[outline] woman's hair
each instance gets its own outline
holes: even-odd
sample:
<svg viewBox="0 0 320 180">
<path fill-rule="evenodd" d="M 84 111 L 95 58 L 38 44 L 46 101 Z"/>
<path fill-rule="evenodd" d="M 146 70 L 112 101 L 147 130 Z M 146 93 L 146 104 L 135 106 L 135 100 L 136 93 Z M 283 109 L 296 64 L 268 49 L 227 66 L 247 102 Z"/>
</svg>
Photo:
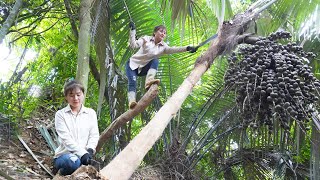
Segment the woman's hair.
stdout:
<svg viewBox="0 0 320 180">
<path fill-rule="evenodd" d="M 79 82 L 75 80 L 71 80 L 67 82 L 66 82 L 64 86 L 64 95 L 67 96 L 67 95 L 71 90 L 71 93 L 74 89 L 79 88 L 84 94 L 84 86 Z"/>
<path fill-rule="evenodd" d="M 161 25 L 154 27 L 153 33 L 153 37 L 154 35 L 159 29 L 163 29 L 166 30 L 166 27 L 164 25 Z"/>
</svg>

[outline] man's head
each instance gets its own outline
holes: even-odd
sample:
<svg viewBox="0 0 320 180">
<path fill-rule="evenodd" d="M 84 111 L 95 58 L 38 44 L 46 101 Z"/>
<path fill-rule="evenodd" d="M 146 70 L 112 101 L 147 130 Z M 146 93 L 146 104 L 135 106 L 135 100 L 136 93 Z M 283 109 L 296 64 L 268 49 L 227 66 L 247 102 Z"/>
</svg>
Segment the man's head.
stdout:
<svg viewBox="0 0 320 180">
<path fill-rule="evenodd" d="M 155 39 L 156 44 L 157 43 L 163 41 L 163 40 L 166 36 L 166 27 L 162 25 L 158 25 L 160 26 L 157 26 L 154 28 L 153 35 Z"/>
</svg>

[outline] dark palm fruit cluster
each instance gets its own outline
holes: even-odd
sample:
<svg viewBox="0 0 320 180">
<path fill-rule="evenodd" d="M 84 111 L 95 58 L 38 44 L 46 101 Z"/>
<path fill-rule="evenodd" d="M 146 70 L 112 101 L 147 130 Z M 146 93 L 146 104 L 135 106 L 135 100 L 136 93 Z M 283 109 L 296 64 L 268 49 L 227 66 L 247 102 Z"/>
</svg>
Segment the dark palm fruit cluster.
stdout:
<svg viewBox="0 0 320 180">
<path fill-rule="evenodd" d="M 268 125 L 270 133 L 272 131 L 275 120 L 280 123 L 281 127 L 288 131 L 291 120 L 297 120 L 301 125 L 305 124 L 313 111 L 309 105 L 319 100 L 316 94 L 316 89 L 320 87 L 319 80 L 314 76 L 306 62 L 316 56 L 310 52 L 304 52 L 301 47 L 294 43 L 280 44 L 278 40 L 285 41 L 292 36 L 287 32 L 276 32 L 267 37 L 260 37 L 258 41 L 254 44 L 241 47 L 237 53 L 233 52 L 229 58 L 228 56 L 229 68 L 225 75 L 225 81 L 226 85 L 234 89 L 237 95 L 237 103 L 241 110 L 243 121 L 242 127 L 246 127 L 250 126 L 256 128 L 262 125 Z"/>
</svg>

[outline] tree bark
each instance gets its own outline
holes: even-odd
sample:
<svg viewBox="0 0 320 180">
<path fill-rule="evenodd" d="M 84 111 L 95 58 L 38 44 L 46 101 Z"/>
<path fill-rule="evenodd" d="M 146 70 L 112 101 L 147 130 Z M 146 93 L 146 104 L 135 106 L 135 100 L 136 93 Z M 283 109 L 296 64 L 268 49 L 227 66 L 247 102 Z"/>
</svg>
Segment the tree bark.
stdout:
<svg viewBox="0 0 320 180">
<path fill-rule="evenodd" d="M 320 115 L 317 113 L 316 115 L 314 112 L 314 116 L 317 118 L 312 118 L 315 125 L 312 126 L 312 130 L 311 137 L 312 138 L 311 142 L 311 147 L 310 166 L 310 179 L 313 180 L 318 179 L 320 176 L 320 142 L 319 138 L 320 134 L 319 129 L 319 122 L 315 120 L 318 119 L 319 119 Z"/>
<path fill-rule="evenodd" d="M 89 62 L 90 42 L 90 38 L 91 18 L 90 13 L 91 1 L 89 0 L 81 0 L 80 9 L 80 28 L 78 44 L 78 53 L 77 70 L 76 79 L 84 85 L 85 91 L 85 95 L 86 95 L 88 84 L 88 78 L 90 69 L 89 68 Z"/>
<path fill-rule="evenodd" d="M 22 0 L 16 0 L 15 4 L 11 11 L 10 12 L 10 13 L 8 17 L 4 23 L 1 29 L 0 30 L 0 44 L 2 43 L 4 38 L 8 32 L 16 18 L 23 3 Z"/>
<path fill-rule="evenodd" d="M 100 85 L 100 73 L 97 68 L 95 64 L 94 60 L 92 56 L 89 56 L 89 64 L 90 70 L 92 74 L 94 79 L 97 81 L 98 85 Z"/>
<path fill-rule="evenodd" d="M 105 91 L 106 87 L 107 71 L 105 61 L 105 59 L 109 58 L 109 52 L 107 46 L 110 42 L 109 36 L 110 32 L 110 19 L 108 7 L 109 6 L 108 1 L 99 0 L 101 1 L 95 1 L 95 15 L 96 13 L 95 19 L 100 19 L 100 21 L 95 23 L 97 23 L 96 35 L 97 34 L 99 34 L 99 37 L 94 37 L 95 39 L 95 47 L 99 63 L 100 69 L 100 73 L 99 80 L 100 78 L 99 89 L 99 94 L 97 110 L 98 119 L 100 119 L 101 110 L 104 98 L 109 99 L 109 94 Z"/>
<path fill-rule="evenodd" d="M 140 164 L 146 154 L 162 134 L 167 125 L 181 107 L 183 102 L 191 92 L 193 88 L 210 66 L 215 58 L 227 51 L 232 49 L 239 43 L 239 39 L 244 40 L 246 36 L 240 36 L 248 27 L 249 23 L 258 15 L 253 10 L 249 10 L 244 13 L 236 15 L 232 21 L 223 23 L 223 24 L 219 30 L 218 37 L 213 42 L 207 51 L 197 59 L 195 67 L 177 90 L 156 114 L 154 117 L 141 131 L 126 147 L 121 153 L 117 156 L 105 167 L 101 170 L 101 174 L 107 178 L 120 180 L 125 179 L 129 179 L 134 171 Z"/>
<path fill-rule="evenodd" d="M 96 150 L 97 152 L 100 151 L 100 150 L 103 145 L 114 133 L 118 129 L 130 121 L 137 115 L 147 108 L 148 106 L 157 95 L 158 93 L 158 85 L 155 84 L 150 87 L 150 88 L 147 92 L 140 100 L 134 108 L 135 109 L 130 109 L 121 115 L 117 118 L 110 124 L 108 128 L 107 128 L 101 133 Z"/>
<path fill-rule="evenodd" d="M 69 0 L 64 0 L 64 2 L 67 14 L 69 18 L 71 26 L 72 31 L 75 37 L 78 38 L 78 31 L 73 15 L 70 4 Z"/>
</svg>

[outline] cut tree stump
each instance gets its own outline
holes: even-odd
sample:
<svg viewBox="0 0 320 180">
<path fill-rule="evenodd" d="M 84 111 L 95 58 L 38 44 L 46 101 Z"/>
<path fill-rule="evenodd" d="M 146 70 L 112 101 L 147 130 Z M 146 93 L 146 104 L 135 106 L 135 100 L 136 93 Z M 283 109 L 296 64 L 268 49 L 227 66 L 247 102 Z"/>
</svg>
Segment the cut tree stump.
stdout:
<svg viewBox="0 0 320 180">
<path fill-rule="evenodd" d="M 71 180 L 90 179 L 95 179 L 95 180 L 99 179 L 104 180 L 109 180 L 105 178 L 101 176 L 101 175 L 93 166 L 89 165 L 88 166 L 82 165 L 74 172 L 70 175 L 64 176 L 62 176 L 58 174 L 52 178 L 54 179 L 52 180 Z"/>
</svg>

